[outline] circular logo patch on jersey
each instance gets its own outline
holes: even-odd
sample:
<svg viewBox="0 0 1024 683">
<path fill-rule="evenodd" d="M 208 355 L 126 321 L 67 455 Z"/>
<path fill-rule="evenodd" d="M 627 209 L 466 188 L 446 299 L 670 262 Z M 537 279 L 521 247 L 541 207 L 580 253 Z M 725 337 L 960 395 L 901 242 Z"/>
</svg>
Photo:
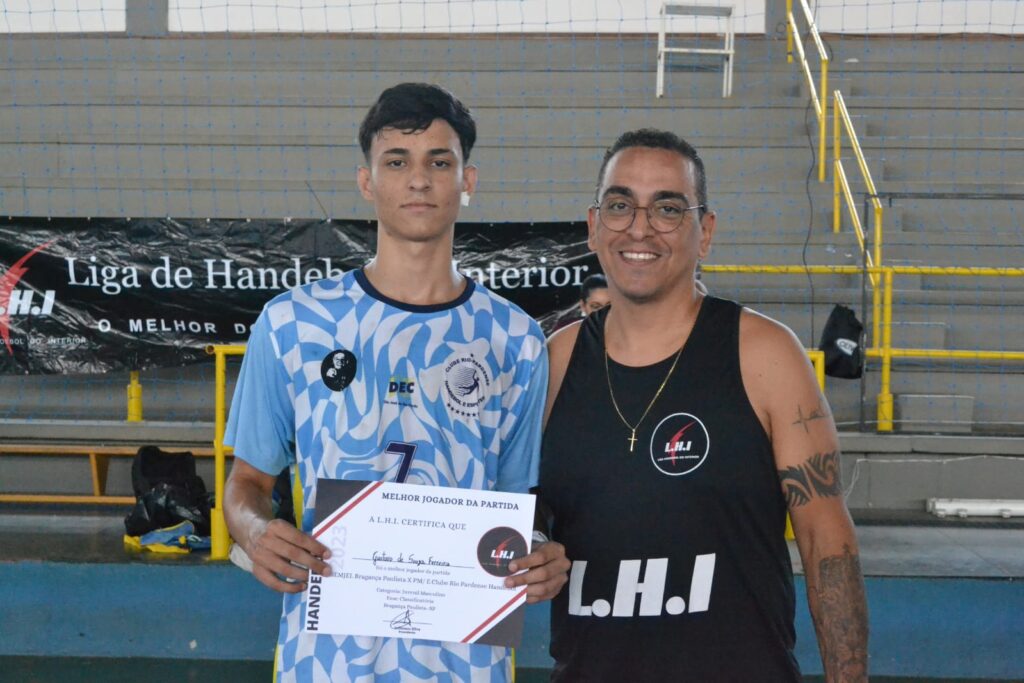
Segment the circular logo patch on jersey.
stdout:
<svg viewBox="0 0 1024 683">
<path fill-rule="evenodd" d="M 339 392 L 345 389 L 352 381 L 355 375 L 356 367 L 356 358 L 354 354 L 347 350 L 342 349 L 333 351 L 324 358 L 321 365 L 321 375 L 324 383 L 331 391 Z"/>
<path fill-rule="evenodd" d="M 491 381 L 486 368 L 471 355 L 454 359 L 445 366 L 445 376 L 444 383 L 448 399 L 446 403 L 450 409 L 461 415 L 468 416 L 474 416 L 478 414 L 479 406 L 484 402 Z"/>
<path fill-rule="evenodd" d="M 488 573 L 494 576 L 503 577 L 510 575 L 509 563 L 524 556 L 528 553 L 528 547 L 525 538 L 517 531 L 509 527 L 497 527 L 485 532 L 478 544 L 478 560 L 482 568 Z"/>
<path fill-rule="evenodd" d="M 652 436 L 650 449 L 652 462 L 659 471 L 670 476 L 679 476 L 691 473 L 703 464 L 709 452 L 710 440 L 706 427 L 698 417 L 688 413 L 676 413 L 665 418 L 657 425 Z"/>
</svg>

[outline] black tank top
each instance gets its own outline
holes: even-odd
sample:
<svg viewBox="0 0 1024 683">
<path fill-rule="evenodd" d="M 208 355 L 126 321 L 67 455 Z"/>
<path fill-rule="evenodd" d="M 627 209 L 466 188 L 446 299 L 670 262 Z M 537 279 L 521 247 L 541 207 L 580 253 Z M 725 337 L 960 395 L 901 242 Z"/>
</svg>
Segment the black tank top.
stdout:
<svg viewBox="0 0 1024 683">
<path fill-rule="evenodd" d="M 604 324 L 608 309 L 590 316 L 582 326 L 544 435 L 540 476 L 541 496 L 554 512 L 553 534 L 573 562 L 569 583 L 552 603 L 552 656 L 557 660 L 552 680 L 625 682 L 710 681 L 762 682 L 801 681 L 793 650 L 795 644 L 793 575 L 784 535 L 786 510 L 768 437 L 751 406 L 742 383 L 739 361 L 739 305 L 709 296 L 704 299 L 677 366 L 663 392 L 637 430 L 634 453 L 629 453 L 628 431 L 611 404 L 604 362 Z M 622 414 L 634 425 L 670 369 L 674 355 L 651 366 L 632 368 L 610 361 L 610 379 Z"/>
</svg>

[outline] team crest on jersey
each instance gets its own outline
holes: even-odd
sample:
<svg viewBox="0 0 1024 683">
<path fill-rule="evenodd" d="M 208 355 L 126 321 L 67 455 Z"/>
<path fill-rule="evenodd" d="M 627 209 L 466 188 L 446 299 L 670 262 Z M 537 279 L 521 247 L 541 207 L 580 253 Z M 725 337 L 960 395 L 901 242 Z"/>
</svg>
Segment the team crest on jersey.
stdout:
<svg viewBox="0 0 1024 683">
<path fill-rule="evenodd" d="M 710 438 L 706 427 L 698 417 L 688 413 L 676 413 L 664 418 L 656 427 L 651 439 L 650 452 L 652 463 L 662 473 L 671 476 L 679 476 L 689 474 L 701 466 L 706 459 L 710 448 Z"/>
<path fill-rule="evenodd" d="M 323 360 L 321 366 L 321 374 L 324 384 L 333 391 L 340 392 L 350 385 L 355 375 L 357 363 L 355 355 L 350 351 L 343 349 L 330 352 Z"/>
<path fill-rule="evenodd" d="M 488 395 L 491 382 L 489 374 L 485 367 L 471 355 L 457 357 L 446 364 L 444 370 L 445 375 L 444 384 L 447 397 L 446 403 L 449 409 L 460 415 L 467 417 L 476 417 L 479 413 L 479 408 Z"/>
</svg>

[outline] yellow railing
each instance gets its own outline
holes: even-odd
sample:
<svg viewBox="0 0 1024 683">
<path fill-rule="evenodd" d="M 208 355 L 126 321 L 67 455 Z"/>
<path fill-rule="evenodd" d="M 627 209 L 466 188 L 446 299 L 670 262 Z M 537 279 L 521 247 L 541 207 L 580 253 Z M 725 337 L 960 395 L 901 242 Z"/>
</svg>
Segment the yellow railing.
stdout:
<svg viewBox="0 0 1024 683">
<path fill-rule="evenodd" d="M 855 265 L 728 265 L 704 264 L 699 267 L 705 272 L 735 272 L 753 274 L 793 275 L 824 275 L 828 274 L 839 275 L 858 275 L 864 270 L 863 266 Z M 872 327 L 872 338 L 878 338 L 880 331 L 874 328 L 880 327 L 882 316 L 872 316 L 868 324 Z M 870 268 L 867 273 L 877 272 L 878 268 Z"/>
<path fill-rule="evenodd" d="M 825 388 L 825 371 L 824 352 L 816 349 L 806 349 L 807 354 L 814 367 L 816 378 L 820 389 L 824 394 Z"/>
<path fill-rule="evenodd" d="M 988 268 L 921 266 L 872 266 L 867 269 L 874 282 L 881 280 L 882 301 L 881 324 L 876 313 L 870 322 L 876 338 L 880 336 L 881 344 L 875 343 L 864 352 L 867 358 L 881 359 L 881 385 L 877 400 L 877 432 L 892 432 L 894 399 L 891 388 L 892 363 L 894 358 L 1024 361 L 1024 351 L 1000 351 L 893 348 L 892 343 L 893 279 L 895 274 L 970 276 L 1024 277 L 1024 268 Z M 216 358 L 215 383 L 215 428 L 214 443 L 215 465 L 215 506 L 211 513 L 211 559 L 227 559 L 230 539 L 223 513 L 226 448 L 223 442 L 226 419 L 226 357 L 230 355 L 244 355 L 244 345 L 215 345 L 207 348 Z M 828 274 L 859 274 L 865 269 L 859 266 L 815 265 L 708 265 L 702 267 L 705 272 L 787 275 Z M 825 392 L 824 352 L 807 348 L 820 389 Z M 792 538 L 792 529 L 787 519 L 787 538 Z"/>
<path fill-rule="evenodd" d="M 875 320 L 879 319 L 881 309 L 880 290 L 877 273 L 873 271 L 874 266 L 882 266 L 883 216 L 883 207 L 877 196 L 878 193 L 840 90 L 835 90 L 834 95 L 833 118 L 833 154 L 834 158 L 833 189 L 833 231 L 838 234 L 841 224 L 840 194 L 845 198 L 848 212 L 863 256 L 868 268 L 870 282 L 872 287 L 872 312 Z M 862 175 L 865 186 L 871 197 L 873 209 L 873 229 L 872 252 L 867 251 L 865 232 L 859 214 L 842 162 L 842 136 L 840 122 L 845 130 Z M 873 325 L 872 346 L 877 348 L 880 343 L 878 325 Z"/>
<path fill-rule="evenodd" d="M 127 402 L 127 414 L 126 421 L 131 422 L 141 422 L 143 419 L 143 405 L 142 401 L 143 389 L 140 381 L 140 373 L 137 369 L 130 372 L 130 381 L 126 388 Z"/>
<path fill-rule="evenodd" d="M 880 337 L 880 344 L 874 343 L 864 351 L 868 358 L 881 359 L 881 385 L 877 400 L 877 432 L 892 432 L 894 419 L 894 398 L 891 387 L 892 361 L 896 358 L 911 358 L 939 360 L 967 360 L 1024 361 L 1024 351 L 1002 351 L 896 348 L 892 347 L 893 279 L 895 274 L 908 275 L 1005 277 L 1024 277 L 1024 268 L 951 267 L 939 266 L 875 266 L 867 270 L 881 282 L 882 301 L 880 318 L 876 315 L 870 322 L 875 337 Z M 845 274 L 860 273 L 862 269 L 856 266 L 837 266 L 715 265 L 709 264 L 702 267 L 704 272 L 744 273 L 751 274 Z"/>
<path fill-rule="evenodd" d="M 792 9 L 792 0 L 787 0 L 787 62 L 793 63 L 793 48 L 796 47 L 802 69 L 805 75 L 818 122 L 819 136 L 819 148 L 818 157 L 819 161 L 818 178 L 819 182 L 825 182 L 825 171 L 828 89 L 827 91 L 829 58 L 806 0 L 800 0 L 804 16 L 819 56 L 821 67 L 820 99 L 817 91 Z"/>
<path fill-rule="evenodd" d="M 226 421 L 226 357 L 230 355 L 244 355 L 245 345 L 212 345 L 207 347 L 207 352 L 215 356 L 215 432 L 214 436 L 215 478 L 215 504 L 211 514 L 211 560 L 224 560 L 229 558 L 230 538 L 223 512 L 223 497 L 226 475 L 226 453 L 229 449 L 223 443 Z M 825 389 L 825 377 L 824 352 L 814 349 L 807 349 L 807 354 L 814 367 L 817 380 L 823 393 Z M 792 530 L 787 517 L 787 538 L 792 539 Z"/>
<path fill-rule="evenodd" d="M 214 447 L 215 469 L 214 475 L 215 501 L 211 514 L 211 560 L 223 560 L 228 558 L 230 538 L 224 515 L 224 491 L 226 476 L 226 455 L 228 448 L 224 443 L 226 420 L 226 358 L 230 355 L 243 355 L 246 347 L 242 345 L 212 345 L 207 348 L 207 352 L 215 356 L 215 418 Z"/>
<path fill-rule="evenodd" d="M 1024 361 L 1024 351 L 999 351 L 893 348 L 891 339 L 893 278 L 895 274 L 916 275 L 1009 277 L 1024 277 L 1024 268 L 943 267 L 939 266 L 890 266 L 877 269 L 882 275 L 884 292 L 881 348 L 876 345 L 867 350 L 867 357 L 881 358 L 881 386 L 877 401 L 877 432 L 889 432 L 893 430 L 893 395 L 891 389 L 891 378 L 892 362 L 894 358 L 922 358 L 936 360 L 973 360 Z"/>
</svg>

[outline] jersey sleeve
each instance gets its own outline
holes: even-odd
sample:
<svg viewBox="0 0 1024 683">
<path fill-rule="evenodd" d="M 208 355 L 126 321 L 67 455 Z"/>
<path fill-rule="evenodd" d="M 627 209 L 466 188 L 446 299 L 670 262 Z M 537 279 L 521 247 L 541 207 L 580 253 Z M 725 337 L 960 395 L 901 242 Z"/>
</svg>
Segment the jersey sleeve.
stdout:
<svg viewBox="0 0 1024 683">
<path fill-rule="evenodd" d="M 234 447 L 235 455 L 261 471 L 276 476 L 294 460 L 294 405 L 290 389 L 290 379 L 281 358 L 280 351 L 268 318 L 267 309 L 263 310 L 253 327 L 236 384 L 225 434 L 225 443 Z"/>
<path fill-rule="evenodd" d="M 513 421 L 508 433 L 503 439 L 498 464 L 497 490 L 518 493 L 524 493 L 537 484 L 543 417 L 548 379 L 548 357 L 542 335 L 536 357 L 519 360 L 516 374 L 516 383 L 522 389 L 510 412 Z"/>
</svg>

